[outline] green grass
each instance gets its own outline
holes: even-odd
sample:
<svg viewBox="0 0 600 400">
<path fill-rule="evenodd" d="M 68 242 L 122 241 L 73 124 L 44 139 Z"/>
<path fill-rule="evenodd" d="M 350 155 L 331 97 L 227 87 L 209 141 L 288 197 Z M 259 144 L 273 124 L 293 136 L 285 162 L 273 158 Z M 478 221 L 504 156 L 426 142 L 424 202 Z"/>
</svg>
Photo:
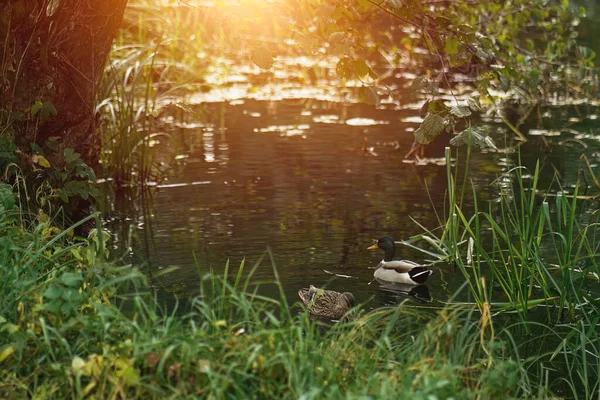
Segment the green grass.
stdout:
<svg viewBox="0 0 600 400">
<path fill-rule="evenodd" d="M 513 335 L 524 323 L 498 328 L 491 313 L 481 313 L 475 305 L 449 305 L 441 309 L 417 309 L 408 303 L 367 312 L 357 310 L 352 321 L 342 324 L 324 324 L 310 318 L 301 308 L 287 303 L 275 268 L 273 278 L 280 287 L 280 300 L 260 296 L 252 281 L 252 268 L 227 268 L 223 277 L 210 274 L 198 278 L 199 294 L 185 309 L 167 311 L 157 303 L 142 274 L 130 266 L 117 266 L 105 261 L 105 251 L 96 230 L 88 240 L 72 238 L 68 230 L 59 231 L 40 219 L 22 227 L 15 215 L 19 211 L 5 200 L 7 210 L 0 220 L 0 358 L 0 395 L 4 398 L 178 398 L 186 395 L 207 398 L 365 398 L 398 398 L 399 393 L 416 399 L 447 398 L 548 398 L 555 387 L 572 386 L 575 393 L 583 394 L 581 382 L 589 382 L 585 388 L 590 395 L 598 388 L 598 361 L 590 352 L 596 349 L 595 333 L 581 322 L 568 328 L 544 326 L 543 340 L 561 339 L 552 354 L 525 354 L 526 344 L 518 343 Z M 559 386 L 545 372 L 555 370 L 565 364 L 566 376 Z M 3 199 L 9 198 L 7 185 L 2 187 Z"/>
</svg>

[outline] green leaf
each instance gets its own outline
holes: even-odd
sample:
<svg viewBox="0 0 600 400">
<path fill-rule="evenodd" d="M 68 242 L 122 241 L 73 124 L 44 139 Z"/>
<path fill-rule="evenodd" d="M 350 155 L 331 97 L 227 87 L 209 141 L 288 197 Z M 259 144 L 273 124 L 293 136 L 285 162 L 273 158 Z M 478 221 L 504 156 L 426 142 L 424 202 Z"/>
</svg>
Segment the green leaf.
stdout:
<svg viewBox="0 0 600 400">
<path fill-rule="evenodd" d="M 36 154 L 40 154 L 43 155 L 44 153 L 43 149 L 37 144 L 38 143 L 33 142 L 31 144 L 32 149 Z"/>
<path fill-rule="evenodd" d="M 62 291 L 61 296 L 61 298 L 68 302 L 75 303 L 80 303 L 82 298 L 82 296 L 76 289 L 70 288 L 66 288 Z"/>
<path fill-rule="evenodd" d="M 44 308 L 49 311 L 56 314 L 59 313 L 60 309 L 61 303 L 57 301 L 51 301 L 53 302 L 46 303 L 44 304 Z"/>
<path fill-rule="evenodd" d="M 342 57 L 338 62 L 336 66 L 336 72 L 338 76 L 342 79 L 351 79 L 354 75 L 354 62 L 351 58 L 347 57 Z"/>
<path fill-rule="evenodd" d="M 43 104 L 43 109 L 49 114 L 55 116 L 57 116 L 57 110 L 52 102 L 48 101 L 45 101 Z"/>
<path fill-rule="evenodd" d="M 359 59 L 354 61 L 354 72 L 357 77 L 361 78 L 365 76 L 370 73 L 370 69 L 369 67 L 364 59 Z"/>
<path fill-rule="evenodd" d="M 414 135 L 417 141 L 421 144 L 428 144 L 444 130 L 444 119 L 438 114 L 429 114 L 424 120 L 417 130 L 415 130 Z"/>
<path fill-rule="evenodd" d="M 481 110 L 481 107 L 477 98 L 473 98 L 469 97 L 471 98 L 467 98 L 467 103 L 470 109 L 474 111 L 478 111 Z"/>
<path fill-rule="evenodd" d="M 424 90 L 424 89 L 428 88 L 429 84 L 429 79 L 425 76 L 420 76 L 416 78 L 412 82 L 411 86 L 411 90 L 416 91 Z"/>
<path fill-rule="evenodd" d="M 69 302 L 64 302 L 66 303 L 63 303 L 60 309 L 61 312 L 65 314 L 66 314 L 75 310 L 75 308 L 73 304 Z"/>
<path fill-rule="evenodd" d="M 263 47 L 261 47 L 253 51 L 251 58 L 254 63 L 261 69 L 269 69 L 273 66 L 274 60 L 273 55 L 271 51 Z"/>
<path fill-rule="evenodd" d="M 429 93 L 435 95 L 439 93 L 439 89 L 435 83 L 425 76 L 421 76 L 414 79 L 411 85 L 411 89 L 415 91 L 421 91 Z"/>
<path fill-rule="evenodd" d="M 487 127 L 469 127 L 461 132 L 450 140 L 450 144 L 454 146 L 467 145 L 470 143 L 482 149 L 487 148 L 497 151 L 497 147 L 491 137 L 489 137 Z"/>
<path fill-rule="evenodd" d="M 71 249 L 72 256 L 73 255 L 77 260 L 82 261 L 83 261 L 83 258 L 80 253 L 80 248 L 78 247 L 79 248 Z"/>
<path fill-rule="evenodd" d="M 52 300 L 59 298 L 61 296 L 63 289 L 56 285 L 50 285 L 44 292 L 43 297 Z"/>
<path fill-rule="evenodd" d="M 16 351 L 15 347 L 11 345 L 12 346 L 5 346 L 3 347 L 1 352 L 0 353 L 0 363 L 1 363 L 5 360 L 12 354 Z"/>
<path fill-rule="evenodd" d="M 466 106 L 454 106 L 450 108 L 450 113 L 460 118 L 463 118 L 471 115 L 472 114 L 470 109 Z"/>
<path fill-rule="evenodd" d="M 447 55 L 454 55 L 458 54 L 459 47 L 461 43 L 457 40 L 454 38 L 450 37 L 446 39 L 445 44 L 445 51 Z"/>
<path fill-rule="evenodd" d="M 60 281 L 65 285 L 70 287 L 74 287 L 79 285 L 83 280 L 83 278 L 79 275 L 81 274 L 70 272 L 65 272 L 60 276 Z"/>
<path fill-rule="evenodd" d="M 425 118 L 425 117 L 427 114 L 428 113 L 430 100 L 427 100 L 423 105 L 420 110 L 419 114 L 421 118 Z"/>
<path fill-rule="evenodd" d="M 499 77 L 501 89 L 505 92 L 507 92 L 510 88 L 510 80 L 506 77 L 504 75 L 500 75 Z"/>
<path fill-rule="evenodd" d="M 0 183 L 0 210 L 7 211 L 13 208 L 16 203 L 16 199 L 12 191 L 12 186 L 4 183 Z M 0 213 L 1 216 L 4 213 Z"/>
<path fill-rule="evenodd" d="M 43 106 L 42 102 L 38 100 L 38 101 L 31 106 L 31 116 L 34 117 L 35 117 L 37 113 L 41 110 Z"/>
<path fill-rule="evenodd" d="M 430 101 L 428 105 L 428 112 L 433 114 L 448 111 L 449 107 L 444 103 L 446 102 L 442 99 L 438 99 L 436 100 Z"/>
<path fill-rule="evenodd" d="M 80 154 L 75 152 L 74 151 L 72 148 L 65 148 L 64 150 L 64 154 L 65 160 L 67 164 L 70 164 L 74 162 L 78 159 L 80 158 Z"/>
<path fill-rule="evenodd" d="M 45 143 L 45 147 L 53 151 L 58 151 L 59 146 L 57 142 L 56 141 L 46 140 Z"/>
<path fill-rule="evenodd" d="M 49 168 L 51 165 L 50 163 L 44 156 L 40 155 L 39 154 L 37 163 L 41 166 L 45 168 Z"/>
<path fill-rule="evenodd" d="M 57 192 L 58 195 L 61 200 L 65 203 L 69 202 L 68 201 L 68 195 L 66 191 L 61 189 L 58 189 Z"/>
</svg>

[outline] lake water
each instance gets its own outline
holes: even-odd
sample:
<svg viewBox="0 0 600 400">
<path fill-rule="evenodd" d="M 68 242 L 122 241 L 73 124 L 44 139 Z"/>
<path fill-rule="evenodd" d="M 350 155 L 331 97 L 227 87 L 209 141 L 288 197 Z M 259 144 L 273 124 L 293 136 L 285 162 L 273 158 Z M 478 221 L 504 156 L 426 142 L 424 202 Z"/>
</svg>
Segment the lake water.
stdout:
<svg viewBox="0 0 600 400">
<path fill-rule="evenodd" d="M 379 107 L 357 103 L 350 89 L 341 89 L 319 79 L 309 82 L 299 81 L 292 71 L 308 60 L 281 58 L 276 62 L 273 73 L 258 73 L 255 68 L 227 63 L 227 73 L 212 71 L 225 84 L 182 99 L 195 113 L 173 112 L 162 117 L 155 131 L 166 134 L 157 145 L 157 162 L 167 162 L 169 179 L 140 196 L 115 195 L 112 186 L 106 185 L 107 200 L 103 207 L 116 244 L 113 254 L 120 255 L 131 244 L 127 259 L 142 267 L 162 298 L 184 300 L 199 293 L 200 276 L 211 269 L 222 272 L 228 259 L 233 275 L 244 258 L 248 268 L 263 258 L 254 276 L 267 294 L 274 295 L 272 261 L 276 266 L 289 302 L 298 301 L 297 290 L 311 285 L 353 293 L 357 301 L 373 308 L 410 298 L 417 303 L 445 302 L 465 280 L 449 264 L 437 263 L 426 286 L 415 289 L 382 286 L 373 280 L 373 268 L 383 256 L 381 252 L 366 250 L 378 237 L 389 235 L 399 241 L 424 232 L 412 219 L 431 230 L 437 228 L 444 217 L 447 183 L 444 150 L 450 138 L 442 135 L 427 147 L 421 161 L 403 159 L 413 143 L 413 132 L 420 123 L 419 110 L 424 101 L 410 91 L 411 74 L 399 74 L 394 82 L 402 101 L 383 101 Z M 519 154 L 524 165 L 531 168 L 540 160 L 542 188 L 549 186 L 557 172 L 567 192 L 576 183 L 581 154 L 586 154 L 598 176 L 600 153 L 600 111 L 593 106 L 562 101 L 534 112 L 521 131 L 528 134 L 529 142 L 518 142 L 500 119 L 486 114 L 473 118 L 473 126 L 487 126 L 499 151 L 473 149 L 469 175 L 476 187 L 480 202 L 498 200 L 500 191 L 494 182 L 517 164 Z M 434 261 L 421 252 L 398 244 L 396 256 L 424 264 Z M 463 172 L 466 148 L 452 149 L 454 159 L 458 155 L 459 170 Z M 319 67 L 323 76 L 334 76 L 335 62 Z M 593 201 L 585 213 L 592 213 L 598 206 Z M 451 77 L 460 93 L 460 77 Z M 586 186 L 595 186 L 588 172 Z M 424 240 L 415 244 L 431 250 Z M 176 270 L 160 275 L 173 266 Z"/>
<path fill-rule="evenodd" d="M 213 270 L 222 272 L 228 259 L 234 274 L 244 257 L 249 266 L 264 258 L 253 279 L 263 282 L 266 294 L 274 294 L 272 265 L 266 252 L 270 249 L 288 298 L 292 302 L 297 300 L 297 290 L 310 284 L 353 293 L 358 302 L 368 302 L 370 308 L 394 303 L 407 298 L 407 288 L 381 287 L 373 278 L 373 268 L 382 257 L 382 252 L 366 250 L 379 237 L 389 235 L 399 241 L 423 232 L 412 219 L 430 229 L 439 227 L 438 217 L 443 218 L 447 184 L 443 150 L 449 138 L 441 137 L 428 147 L 421 162 L 403 159 L 413 143 L 411 128 L 418 126 L 418 111 L 381 109 L 366 105 L 349 105 L 301 100 L 267 101 L 248 100 L 205 105 L 205 109 L 224 114 L 224 129 L 215 123 L 173 119 L 164 127 L 172 137 L 167 146 L 181 151 L 181 164 L 171 178 L 152 191 L 151 199 L 144 202 L 115 201 L 114 225 L 124 227 L 135 221 L 134 257 L 152 277 L 170 266 L 178 269 L 152 280 L 153 284 L 166 299 L 172 293 L 182 300 L 198 293 L 200 274 Z M 474 148 L 470 168 L 481 201 L 499 198 L 498 187 L 491 183 L 515 164 L 519 150 L 524 164 L 531 167 L 540 159 L 543 181 L 548 185 L 557 170 L 568 187 L 576 181 L 579 156 L 583 150 L 592 161 L 598 158 L 599 125 L 588 107 L 578 108 L 587 116 L 575 122 L 576 106 L 545 109 L 548 128 L 531 130 L 528 143 L 515 142 L 502 124 L 486 119 L 479 123 L 488 126 L 499 148 L 498 152 Z M 426 286 L 408 294 L 426 302 L 446 301 L 464 281 L 462 275 L 447 264 L 438 263 Z M 434 261 L 423 253 L 398 244 L 396 257 L 424 263 Z M 465 147 L 459 149 L 459 168 L 464 168 Z M 427 242 L 421 240 L 418 244 L 431 251 Z M 117 240 L 125 230 L 116 228 Z"/>
</svg>

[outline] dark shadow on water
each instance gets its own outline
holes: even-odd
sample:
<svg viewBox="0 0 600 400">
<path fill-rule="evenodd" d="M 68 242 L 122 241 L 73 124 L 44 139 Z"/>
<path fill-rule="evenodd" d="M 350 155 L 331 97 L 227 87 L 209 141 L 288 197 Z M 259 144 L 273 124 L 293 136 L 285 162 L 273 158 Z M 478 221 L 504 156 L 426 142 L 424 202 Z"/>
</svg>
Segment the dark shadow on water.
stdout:
<svg viewBox="0 0 600 400">
<path fill-rule="evenodd" d="M 418 285 L 418 286 L 375 280 L 379 285 L 379 289 L 386 304 L 391 299 L 394 303 L 398 303 L 406 299 L 413 299 L 419 303 L 432 303 L 433 298 L 427 285 Z"/>
</svg>

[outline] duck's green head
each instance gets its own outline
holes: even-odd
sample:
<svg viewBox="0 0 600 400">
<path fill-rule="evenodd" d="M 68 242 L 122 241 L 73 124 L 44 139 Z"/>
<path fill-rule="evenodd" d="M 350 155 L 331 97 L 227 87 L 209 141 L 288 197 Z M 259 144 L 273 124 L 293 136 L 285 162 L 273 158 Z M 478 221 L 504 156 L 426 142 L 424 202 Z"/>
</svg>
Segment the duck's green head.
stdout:
<svg viewBox="0 0 600 400">
<path fill-rule="evenodd" d="M 393 259 L 395 252 L 395 246 L 394 241 L 391 237 L 387 236 L 379 239 L 376 244 L 373 245 L 368 248 L 370 250 L 376 249 L 380 249 L 385 252 L 384 261 L 390 261 Z"/>
</svg>

